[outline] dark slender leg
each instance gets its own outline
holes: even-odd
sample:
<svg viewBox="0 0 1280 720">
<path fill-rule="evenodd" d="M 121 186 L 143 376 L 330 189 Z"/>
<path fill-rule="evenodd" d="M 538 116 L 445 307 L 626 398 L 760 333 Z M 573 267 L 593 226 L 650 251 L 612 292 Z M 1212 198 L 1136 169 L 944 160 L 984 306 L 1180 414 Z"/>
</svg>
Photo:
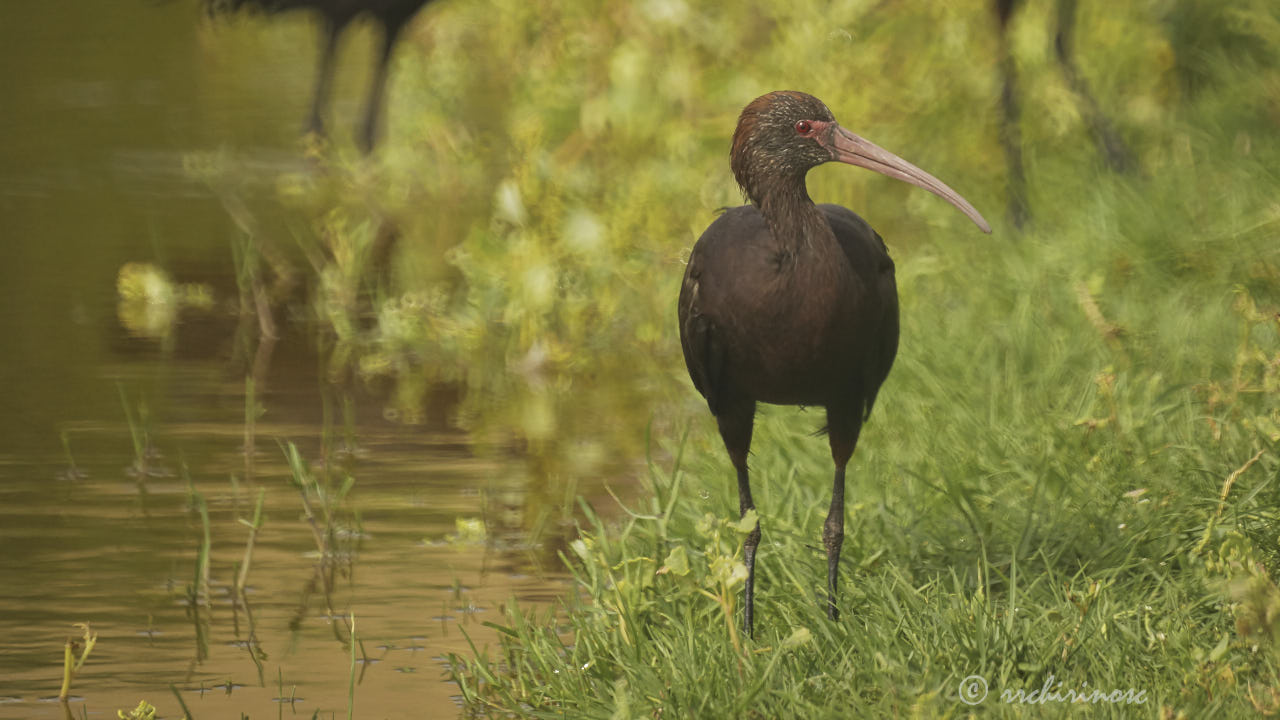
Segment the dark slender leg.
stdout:
<svg viewBox="0 0 1280 720">
<path fill-rule="evenodd" d="M 1057 28 L 1054 41 L 1057 58 L 1069 87 L 1082 99 L 1086 118 L 1089 123 L 1107 165 L 1113 172 L 1126 172 L 1132 167 L 1132 157 L 1127 145 L 1101 109 L 1074 61 L 1073 54 L 1073 40 L 1076 0 L 1057 0 Z"/>
<path fill-rule="evenodd" d="M 823 539 L 828 558 L 828 594 L 827 615 L 830 620 L 837 620 L 839 616 L 837 604 L 837 584 L 840 554 L 844 536 L 844 503 L 846 466 L 855 448 L 860 430 L 860 415 L 854 414 L 851 419 L 828 409 L 828 433 L 835 470 L 831 502 L 828 515 L 824 524 Z"/>
<path fill-rule="evenodd" d="M 999 136 L 1006 160 L 1009 201 L 1009 219 L 1015 228 L 1022 229 L 1031 218 L 1026 192 L 1026 183 L 1021 151 L 1020 130 L 1020 108 L 1018 97 L 1016 65 L 1009 47 L 1008 25 L 1015 3 L 1011 0 L 997 0 L 995 8 L 999 25 L 998 31 L 1000 52 L 999 65 L 1002 78 L 1001 109 Z"/>
<path fill-rule="evenodd" d="M 716 417 L 721 435 L 737 475 L 740 503 L 740 517 L 745 515 L 748 510 L 754 509 L 749 483 L 747 461 L 751 440 L 755 408 L 754 400 L 723 409 Z M 755 527 L 744 540 L 744 560 L 748 573 L 744 589 L 744 613 L 743 626 L 745 634 L 750 637 L 753 633 L 755 557 L 761 535 L 758 521 Z"/>
<path fill-rule="evenodd" d="M 347 22 L 326 18 L 323 21 L 323 39 L 312 108 L 307 130 L 321 136 L 325 134 L 324 128 L 323 109 L 327 105 L 333 76 L 336 51 L 339 37 Z"/>
<path fill-rule="evenodd" d="M 375 142 L 378 129 L 378 121 L 383 101 L 389 68 L 391 55 L 399 34 L 407 18 L 383 19 L 383 36 L 372 79 L 363 123 L 358 140 L 361 150 L 366 153 L 370 152 Z"/>
</svg>

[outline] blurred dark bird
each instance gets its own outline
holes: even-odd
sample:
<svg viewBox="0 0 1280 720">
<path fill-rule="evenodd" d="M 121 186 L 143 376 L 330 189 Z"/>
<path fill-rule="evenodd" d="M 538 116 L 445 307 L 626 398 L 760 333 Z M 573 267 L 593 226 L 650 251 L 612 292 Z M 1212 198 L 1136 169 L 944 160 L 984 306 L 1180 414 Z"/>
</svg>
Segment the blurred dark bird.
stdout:
<svg viewBox="0 0 1280 720">
<path fill-rule="evenodd" d="M 209 13 L 232 12 L 247 7 L 271 14 L 296 9 L 312 10 L 320 16 L 322 31 L 322 46 L 312 107 L 307 126 L 308 131 L 324 135 L 323 109 L 327 105 L 334 72 L 334 61 L 339 37 L 352 21 L 363 15 L 370 17 L 381 26 L 382 34 L 363 121 L 357 137 L 358 146 L 366 153 L 372 150 L 376 140 L 379 117 L 383 103 L 391 54 L 398 37 L 407 23 L 429 0 L 205 0 Z"/>
<path fill-rule="evenodd" d="M 1031 215 L 1026 190 L 1025 172 L 1022 159 L 1020 133 L 1020 104 L 1016 64 L 1012 56 L 1009 36 L 1012 17 L 1023 0 L 993 0 L 991 7 L 997 21 L 999 37 L 999 65 L 1002 82 L 1001 101 L 1000 138 L 1006 160 L 1009 189 L 1009 219 L 1015 227 L 1022 228 L 1030 221 Z M 1092 93 L 1075 60 L 1074 39 L 1077 0 L 1055 0 L 1054 54 L 1067 84 L 1079 102 L 1081 114 L 1090 128 L 1106 165 L 1112 172 L 1126 172 L 1135 165 L 1131 151 Z"/>
<path fill-rule="evenodd" d="M 691 379 L 710 407 L 737 475 L 741 515 L 753 509 L 747 463 L 757 402 L 826 407 L 830 448 L 835 465 L 832 499 L 822 535 L 828 558 L 827 617 L 837 619 L 836 588 L 839 556 L 843 540 L 845 467 L 896 354 L 899 336 L 898 305 L 893 263 L 880 236 L 858 215 L 834 204 L 815 205 L 806 191 L 806 171 L 830 160 L 857 165 L 924 188 L 955 205 L 986 233 L 991 227 L 966 200 L 928 173 L 841 127 L 821 100 L 800 92 L 772 92 L 751 102 L 741 113 L 733 139 L 730 165 L 750 204 L 726 210 L 702 235 L 694 247 L 683 279 L 678 308 L 682 349 Z M 760 533 L 758 522 L 745 541 L 744 630 L 753 631 L 754 564 Z"/>
</svg>

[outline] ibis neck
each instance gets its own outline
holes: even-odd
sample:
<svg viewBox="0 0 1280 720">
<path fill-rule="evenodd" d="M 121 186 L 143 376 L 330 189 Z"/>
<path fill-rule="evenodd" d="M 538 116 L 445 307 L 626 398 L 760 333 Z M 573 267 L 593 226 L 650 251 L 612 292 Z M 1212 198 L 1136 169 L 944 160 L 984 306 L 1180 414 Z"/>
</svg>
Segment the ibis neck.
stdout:
<svg viewBox="0 0 1280 720">
<path fill-rule="evenodd" d="M 803 249 L 823 253 L 838 250 L 834 235 L 825 217 L 809 197 L 802 178 L 800 182 L 772 188 L 757 205 L 769 228 L 774 241 L 781 252 L 794 254 Z"/>
</svg>

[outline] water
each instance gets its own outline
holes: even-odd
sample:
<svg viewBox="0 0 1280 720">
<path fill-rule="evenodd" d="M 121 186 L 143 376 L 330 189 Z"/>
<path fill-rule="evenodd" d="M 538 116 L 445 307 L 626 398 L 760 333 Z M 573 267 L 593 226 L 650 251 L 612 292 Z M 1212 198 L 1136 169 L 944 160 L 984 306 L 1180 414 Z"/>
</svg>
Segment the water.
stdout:
<svg viewBox="0 0 1280 720">
<path fill-rule="evenodd" d="M 456 689 L 444 681 L 442 656 L 469 649 L 463 630 L 480 646 L 496 644 L 496 633 L 481 622 L 498 619 L 501 602 L 550 603 L 567 588 L 552 547 L 529 539 L 530 518 L 545 516 L 515 453 L 477 451 L 468 435 L 448 421 L 458 388 L 433 388 L 425 425 L 394 423 L 377 391 L 320 377 L 317 340 L 303 327 L 289 326 L 266 360 L 255 353 L 256 329 L 225 309 L 235 287 L 228 240 L 236 230 L 218 199 L 181 171 L 187 153 L 230 147 L 260 166 L 263 181 L 298 163 L 297 136 L 309 105 L 316 40 L 306 19 L 207 24 L 193 3 L 6 2 L 0 13 L 0 65 L 5 96 L 0 111 L 0 213 L 5 261 L 0 263 L 0 718 L 63 717 L 57 701 L 64 639 L 81 635 L 74 623 L 88 622 L 98 642 L 73 686 L 72 714 L 108 718 L 147 699 L 166 717 L 181 717 L 171 684 L 197 717 L 344 716 L 352 674 L 349 617 L 358 636 L 354 696 L 357 717 L 449 717 Z M 187 317 L 168 338 L 149 337 L 121 320 L 116 306 L 116 272 L 130 261 L 156 262 L 184 281 L 206 282 L 218 298 L 212 311 Z M 347 500 L 337 505 L 336 565 L 324 566 L 282 448 L 293 441 L 324 483 L 356 479 Z M 344 46 L 331 126 L 349 135 L 363 98 L 369 37 L 357 33 Z M 230 588 L 249 539 L 248 520 L 261 489 L 266 509 L 247 579 L 247 608 L 233 602 Z M 192 488 L 207 502 L 211 556 L 207 605 L 189 600 L 204 532 Z M 246 378 L 256 365 L 258 416 L 246 455 Z M 460 532 L 459 521 L 488 528 L 482 539 Z M 145 473 L 136 472 L 135 438 L 146 452 Z"/>
</svg>

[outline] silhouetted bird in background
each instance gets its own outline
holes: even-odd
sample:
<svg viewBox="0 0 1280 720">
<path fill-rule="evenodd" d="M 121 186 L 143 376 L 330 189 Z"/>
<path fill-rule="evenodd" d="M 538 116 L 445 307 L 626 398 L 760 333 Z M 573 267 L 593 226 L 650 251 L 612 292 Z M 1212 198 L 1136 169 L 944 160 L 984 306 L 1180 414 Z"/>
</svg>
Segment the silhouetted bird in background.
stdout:
<svg viewBox="0 0 1280 720">
<path fill-rule="evenodd" d="M 897 352 L 899 327 L 894 265 L 880 236 L 858 215 L 834 204 L 815 205 L 806 191 L 805 176 L 809 169 L 831 160 L 859 166 L 920 186 L 955 205 L 986 233 L 990 226 L 968 202 L 933 176 L 841 127 L 821 100 L 800 92 L 773 92 L 751 102 L 741 113 L 732 141 L 731 170 L 751 204 L 730 209 L 714 221 L 694 246 L 683 280 L 678 307 L 682 348 L 692 383 L 708 402 L 737 475 L 741 514 L 753 509 L 747 463 L 757 402 L 826 407 L 830 447 L 835 466 L 832 499 L 822 535 L 828 558 L 828 617 L 837 619 L 836 590 L 839 555 L 843 541 L 845 467 Z M 758 522 L 745 541 L 744 628 L 749 635 L 753 629 L 754 564 L 760 533 Z"/>
<path fill-rule="evenodd" d="M 397 39 L 406 24 L 429 0 L 204 0 L 210 13 L 238 10 L 247 6 L 272 14 L 293 9 L 310 9 L 319 15 L 322 25 L 322 48 L 308 130 L 320 134 L 324 133 L 323 109 L 327 105 L 334 72 L 334 62 L 338 40 L 345 28 L 357 17 L 367 15 L 381 25 L 382 37 L 363 121 L 356 141 L 363 151 L 369 152 L 375 144 L 391 54 Z"/>
</svg>

